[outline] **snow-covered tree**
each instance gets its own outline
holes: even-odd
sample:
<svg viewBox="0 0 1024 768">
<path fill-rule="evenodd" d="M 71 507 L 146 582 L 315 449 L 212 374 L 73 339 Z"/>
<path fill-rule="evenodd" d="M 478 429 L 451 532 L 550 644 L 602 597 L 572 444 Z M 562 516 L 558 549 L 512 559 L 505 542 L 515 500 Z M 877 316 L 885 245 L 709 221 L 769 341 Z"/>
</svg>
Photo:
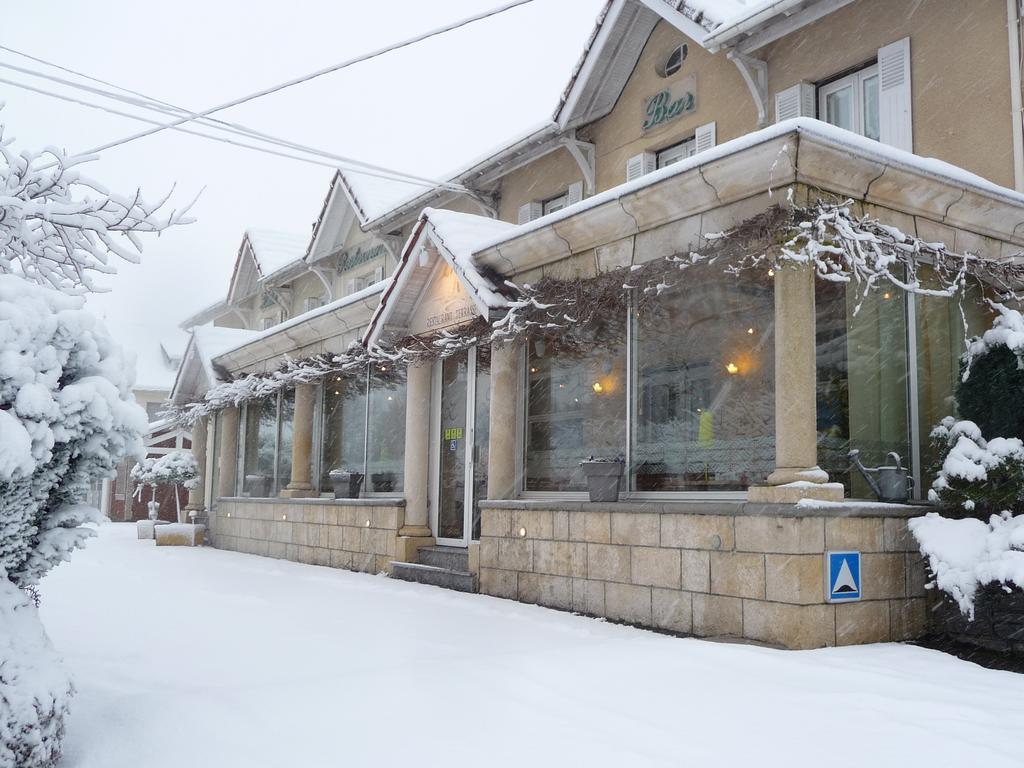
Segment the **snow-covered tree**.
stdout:
<svg viewBox="0 0 1024 768">
<path fill-rule="evenodd" d="M 130 478 L 137 483 L 137 492 L 141 498 L 142 489 L 147 486 L 153 489 L 160 485 L 167 485 L 175 487 L 175 500 L 178 504 L 177 487 L 181 486 L 189 490 L 196 488 L 201 481 L 199 466 L 194 456 L 190 451 L 178 450 L 157 458 L 148 458 L 134 465 L 130 473 Z M 157 514 L 151 510 L 151 518 Z M 178 512 L 180 518 L 180 506 Z"/>
<path fill-rule="evenodd" d="M 13 150 L 0 124 L 0 273 L 15 273 L 33 282 L 49 286 L 66 293 L 83 293 L 102 289 L 93 280 L 94 275 L 116 273 L 113 256 L 137 264 L 141 251 L 140 234 L 160 232 L 176 224 L 188 223 L 187 207 L 180 211 L 165 211 L 168 197 L 148 204 L 137 191 L 129 197 L 111 193 L 101 184 L 81 174 L 78 167 L 95 156 L 72 156 L 53 146 L 40 153 Z"/>
<path fill-rule="evenodd" d="M 64 560 L 94 532 L 83 524 L 98 520 L 100 512 L 84 504 L 91 481 L 109 476 L 126 456 L 140 453 L 147 417 L 131 396 L 132 369 L 103 325 L 84 309 L 84 293 L 99 289 L 92 277 L 115 272 L 115 259 L 138 261 L 143 233 L 157 233 L 184 220 L 181 213 L 160 214 L 166 200 L 147 205 L 139 195 L 120 197 L 82 176 L 76 167 L 88 157 L 70 157 L 55 148 L 41 153 L 15 152 L 0 126 L 0 764 L 30 768 L 50 768 L 59 760 L 69 697 L 74 690 L 41 625 L 33 601 L 35 584 L 54 566 Z"/>
</svg>

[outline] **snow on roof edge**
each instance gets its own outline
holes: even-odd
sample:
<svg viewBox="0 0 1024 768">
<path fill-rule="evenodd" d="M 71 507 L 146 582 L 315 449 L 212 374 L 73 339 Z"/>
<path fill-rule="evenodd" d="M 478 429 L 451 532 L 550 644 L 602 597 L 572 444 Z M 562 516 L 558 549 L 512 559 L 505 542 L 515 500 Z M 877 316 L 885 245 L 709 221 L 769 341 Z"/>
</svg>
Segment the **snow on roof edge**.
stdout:
<svg viewBox="0 0 1024 768">
<path fill-rule="evenodd" d="M 810 117 L 798 117 L 743 135 L 664 168 L 612 188 L 555 212 L 515 227 L 506 237 L 497 238 L 478 245 L 473 256 L 501 244 L 538 230 L 663 180 L 689 171 L 740 151 L 778 138 L 789 133 L 806 134 L 847 148 L 862 156 L 913 169 L 925 175 L 964 185 L 984 194 L 1000 197 L 1008 202 L 1024 206 L 1024 194 L 997 184 L 950 163 L 934 158 L 924 157 L 866 138 Z"/>
</svg>

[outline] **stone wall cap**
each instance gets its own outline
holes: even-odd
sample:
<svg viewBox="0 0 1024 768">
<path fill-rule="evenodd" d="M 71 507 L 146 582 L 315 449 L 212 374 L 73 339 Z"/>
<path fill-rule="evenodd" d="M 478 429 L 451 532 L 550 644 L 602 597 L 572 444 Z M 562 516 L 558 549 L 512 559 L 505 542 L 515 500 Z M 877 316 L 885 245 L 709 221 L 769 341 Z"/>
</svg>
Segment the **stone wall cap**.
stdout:
<svg viewBox="0 0 1024 768">
<path fill-rule="evenodd" d="M 407 504 L 403 497 L 373 497 L 349 499 L 321 498 L 317 497 L 307 498 L 284 498 L 222 497 L 217 501 L 232 503 L 288 505 L 297 506 L 311 505 L 357 507 L 403 507 Z"/>
<path fill-rule="evenodd" d="M 612 503 L 594 503 L 576 500 L 540 499 L 482 500 L 478 505 L 483 509 L 539 510 L 641 513 L 754 516 L 769 517 L 813 517 L 836 518 L 850 517 L 893 518 L 903 519 L 917 517 L 933 510 L 933 505 L 923 503 L 906 505 L 851 501 L 824 506 L 802 506 L 797 504 L 755 503 L 742 500 L 628 500 Z"/>
</svg>

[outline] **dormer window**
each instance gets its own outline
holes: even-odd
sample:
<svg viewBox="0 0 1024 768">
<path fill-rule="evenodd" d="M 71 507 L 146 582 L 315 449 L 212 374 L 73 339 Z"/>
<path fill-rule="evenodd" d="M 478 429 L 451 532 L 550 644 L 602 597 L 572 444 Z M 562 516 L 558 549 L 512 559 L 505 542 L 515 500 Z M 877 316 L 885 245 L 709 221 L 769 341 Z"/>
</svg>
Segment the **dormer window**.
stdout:
<svg viewBox="0 0 1024 768">
<path fill-rule="evenodd" d="M 878 65 L 873 65 L 821 86 L 818 90 L 818 106 L 819 118 L 829 123 L 874 140 L 880 140 L 879 84 Z"/>
<path fill-rule="evenodd" d="M 658 67 L 658 74 L 662 77 L 671 77 L 680 71 L 688 55 L 688 47 L 685 43 L 674 48 Z"/>
<path fill-rule="evenodd" d="M 568 192 L 562 194 L 544 201 L 542 205 L 542 211 L 543 215 L 547 215 L 563 209 L 568 206 Z"/>
</svg>

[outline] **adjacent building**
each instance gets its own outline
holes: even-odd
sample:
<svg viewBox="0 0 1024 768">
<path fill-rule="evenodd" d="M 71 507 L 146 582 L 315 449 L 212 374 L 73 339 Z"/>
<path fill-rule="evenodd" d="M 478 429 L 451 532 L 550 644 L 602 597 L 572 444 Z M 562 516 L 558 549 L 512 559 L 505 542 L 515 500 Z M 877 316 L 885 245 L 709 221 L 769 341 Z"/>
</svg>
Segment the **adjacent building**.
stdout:
<svg viewBox="0 0 1024 768">
<path fill-rule="evenodd" d="M 362 348 L 441 344 L 476 332 L 488 342 L 445 354 L 333 371 L 199 421 L 193 434 L 208 475 L 190 503 L 209 512 L 211 540 L 217 547 L 427 581 L 698 636 L 736 637 L 794 648 L 914 638 L 923 632 L 928 611 L 923 568 L 904 524 L 921 507 L 869 504 L 870 490 L 848 466 L 852 448 L 872 465 L 897 452 L 913 476 L 918 499 L 928 484 L 929 429 L 949 412 L 965 335 L 984 326 L 984 307 L 933 295 L 817 279 L 811 266 L 729 272 L 707 265 L 680 272 L 651 298 L 629 275 L 715 248 L 721 236 L 795 207 L 849 201 L 850 211 L 946 251 L 1006 265 L 1024 248 L 1024 184 L 1018 7 L 996 0 L 782 0 L 770 4 L 687 0 L 609 0 L 549 122 L 431 189 L 335 175 L 310 239 L 246 233 L 226 300 L 186 322 L 196 328 L 172 398 L 179 405 L 198 400 L 220 381 L 280 370 L 291 361 L 334 358 Z M 607 313 L 591 306 L 593 343 L 565 343 L 571 312 L 502 342 L 493 335 L 530 285 L 571 286 L 579 308 L 610 287 L 626 298 Z M 579 462 L 592 456 L 624 460 L 620 502 L 590 503 Z M 860 552 L 862 600 L 839 604 L 828 601 L 827 552 Z M 328 473 L 334 468 L 364 475 L 358 499 L 334 500 Z M 750 247 L 780 248 L 770 237 Z"/>
</svg>

